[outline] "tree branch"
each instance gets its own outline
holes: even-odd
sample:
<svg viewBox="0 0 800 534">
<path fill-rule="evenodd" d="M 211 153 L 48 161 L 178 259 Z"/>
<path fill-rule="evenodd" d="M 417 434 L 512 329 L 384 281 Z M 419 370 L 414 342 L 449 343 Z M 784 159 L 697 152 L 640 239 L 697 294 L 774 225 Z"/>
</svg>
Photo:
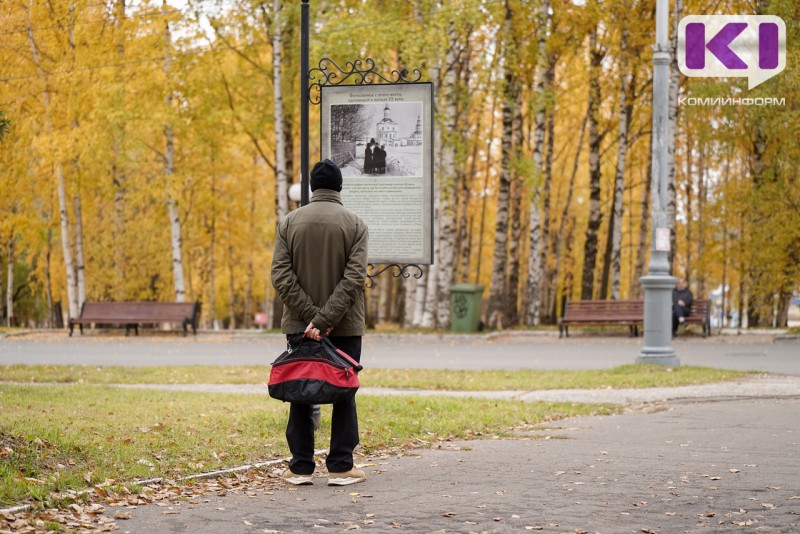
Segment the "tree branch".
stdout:
<svg viewBox="0 0 800 534">
<path fill-rule="evenodd" d="M 224 73 L 220 68 L 220 75 L 227 94 L 228 104 L 230 109 L 233 114 L 234 118 L 248 136 L 266 164 L 275 172 L 277 167 L 272 163 L 256 137 L 243 123 L 236 111 L 232 93 Z"/>
</svg>

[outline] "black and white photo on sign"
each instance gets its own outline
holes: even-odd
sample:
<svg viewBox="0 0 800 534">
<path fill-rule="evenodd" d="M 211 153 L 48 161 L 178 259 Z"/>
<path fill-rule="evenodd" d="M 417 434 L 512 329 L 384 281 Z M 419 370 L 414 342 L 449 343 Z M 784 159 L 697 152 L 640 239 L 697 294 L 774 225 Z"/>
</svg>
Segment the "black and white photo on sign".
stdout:
<svg viewBox="0 0 800 534">
<path fill-rule="evenodd" d="M 383 102 L 360 104 L 332 104 L 330 112 L 330 157 L 340 166 L 344 177 L 373 176 L 423 177 L 423 102 Z"/>
</svg>

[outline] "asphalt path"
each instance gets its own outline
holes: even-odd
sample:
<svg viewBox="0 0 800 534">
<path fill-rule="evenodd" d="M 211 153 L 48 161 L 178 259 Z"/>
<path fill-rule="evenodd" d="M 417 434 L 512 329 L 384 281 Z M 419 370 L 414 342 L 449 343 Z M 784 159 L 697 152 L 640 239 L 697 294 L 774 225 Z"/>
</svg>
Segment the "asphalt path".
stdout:
<svg viewBox="0 0 800 534">
<path fill-rule="evenodd" d="M 559 339 L 553 335 L 514 333 L 488 335 L 376 334 L 365 336 L 361 362 L 372 368 L 462 369 L 469 370 L 500 369 L 593 369 L 608 368 L 634 362 L 642 347 L 642 338 L 587 335 L 577 335 L 567 339 Z M 285 347 L 284 337 L 277 334 L 201 334 L 184 338 L 176 333 L 152 333 L 137 337 L 92 333 L 71 338 L 59 332 L 0 338 L 0 364 L 67 364 L 145 366 L 174 365 L 268 365 Z M 800 340 L 779 340 L 770 335 L 741 335 L 737 336 L 715 336 L 705 339 L 698 336 L 679 337 L 673 344 L 682 365 L 690 365 L 742 370 L 757 370 L 772 373 L 800 376 Z"/>
<path fill-rule="evenodd" d="M 315 474 L 314 485 L 271 490 L 267 492 L 243 491 L 184 498 L 180 495 L 170 502 L 135 508 L 129 521 L 119 522 L 120 531 L 133 534 L 307 532 L 359 530 L 370 532 L 607 532 L 618 533 L 741 532 L 800 533 L 800 417 L 800 398 L 715 402 L 679 403 L 651 406 L 647 413 L 631 411 L 619 416 L 573 418 L 521 431 L 516 439 L 445 442 L 431 448 L 358 461 L 368 475 L 364 483 L 340 489 L 327 486 L 324 469 Z"/>
</svg>

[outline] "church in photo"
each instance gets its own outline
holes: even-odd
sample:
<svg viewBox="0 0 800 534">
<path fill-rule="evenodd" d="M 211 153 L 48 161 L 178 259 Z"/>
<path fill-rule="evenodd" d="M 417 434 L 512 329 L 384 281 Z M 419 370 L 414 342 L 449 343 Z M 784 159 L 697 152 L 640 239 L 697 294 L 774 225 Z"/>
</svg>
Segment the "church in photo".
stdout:
<svg viewBox="0 0 800 534">
<path fill-rule="evenodd" d="M 384 109 L 384 117 L 381 121 L 377 123 L 377 141 L 379 145 L 396 146 L 398 141 L 398 129 L 399 125 L 392 119 L 389 104 L 387 103 Z"/>
<path fill-rule="evenodd" d="M 422 145 L 423 138 L 421 117 L 418 115 L 415 130 L 409 137 L 400 137 L 399 124 L 392 119 L 390 105 L 387 103 L 384 108 L 383 119 L 376 124 L 376 140 L 379 146 L 395 147 L 406 146 L 418 146 Z"/>
</svg>

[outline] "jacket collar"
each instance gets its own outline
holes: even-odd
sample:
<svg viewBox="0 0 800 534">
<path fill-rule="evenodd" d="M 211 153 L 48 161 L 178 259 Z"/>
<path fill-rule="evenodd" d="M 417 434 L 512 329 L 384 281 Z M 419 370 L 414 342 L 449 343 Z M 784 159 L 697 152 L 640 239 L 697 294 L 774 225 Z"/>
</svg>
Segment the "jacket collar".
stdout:
<svg viewBox="0 0 800 534">
<path fill-rule="evenodd" d="M 337 203 L 341 205 L 342 204 L 340 192 L 328 189 L 318 189 L 312 193 L 312 197 L 309 202 L 333 202 Z"/>
</svg>

